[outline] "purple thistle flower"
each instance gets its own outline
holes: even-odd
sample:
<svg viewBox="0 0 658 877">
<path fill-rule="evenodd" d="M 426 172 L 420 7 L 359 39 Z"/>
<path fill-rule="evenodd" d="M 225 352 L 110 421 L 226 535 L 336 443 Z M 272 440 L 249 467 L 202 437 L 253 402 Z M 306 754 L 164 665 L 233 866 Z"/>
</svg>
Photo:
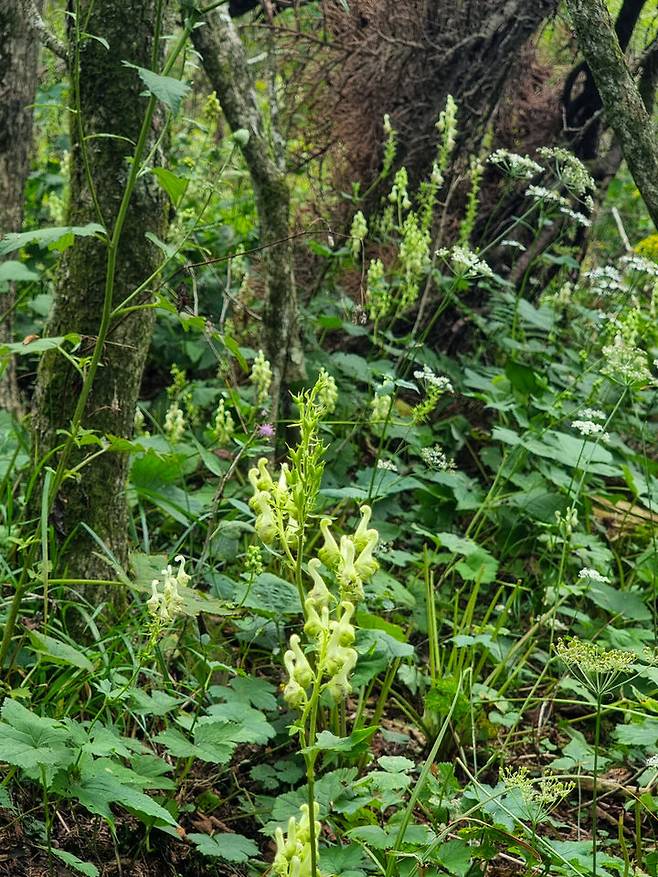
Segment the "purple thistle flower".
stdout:
<svg viewBox="0 0 658 877">
<path fill-rule="evenodd" d="M 257 432 L 259 436 L 266 438 L 273 438 L 275 434 L 275 427 L 270 423 L 261 423 L 257 428 Z"/>
</svg>

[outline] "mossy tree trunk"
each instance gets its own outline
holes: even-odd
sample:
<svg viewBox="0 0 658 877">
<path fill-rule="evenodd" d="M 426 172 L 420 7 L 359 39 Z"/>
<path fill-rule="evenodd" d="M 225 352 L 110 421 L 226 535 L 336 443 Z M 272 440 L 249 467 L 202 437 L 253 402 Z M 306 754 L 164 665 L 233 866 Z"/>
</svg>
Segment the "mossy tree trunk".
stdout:
<svg viewBox="0 0 658 877">
<path fill-rule="evenodd" d="M 629 69 L 606 4 L 601 0 L 567 0 L 566 5 L 570 14 L 578 45 L 589 67 L 598 90 L 608 123 L 616 135 L 626 162 L 654 223 L 658 229 L 658 145 L 652 120 L 648 113 L 640 91 Z"/>
<path fill-rule="evenodd" d="M 123 60 L 152 70 L 158 63 L 162 41 L 157 39 L 163 0 L 81 0 L 78 7 L 82 30 L 108 42 L 109 50 L 98 39 L 84 39 L 76 50 L 74 28 L 70 35 L 72 68 L 70 224 L 100 222 L 111 232 L 126 185 L 131 157 L 145 113 L 144 87 L 135 70 L 122 64 Z M 66 478 L 58 494 L 52 517 L 64 548 L 61 565 L 78 578 L 107 577 L 108 566 L 97 554 L 98 547 L 81 522 L 91 529 L 107 546 L 122 565 L 127 561 L 129 544 L 127 497 L 128 456 L 110 451 L 84 466 L 78 478 Z M 81 425 L 102 435 L 132 437 L 135 410 L 154 321 L 154 310 L 142 308 L 112 323 Z M 96 238 L 79 238 L 63 257 L 46 334 L 55 336 L 74 331 L 84 336 L 78 355 L 90 355 L 101 324 L 108 248 Z M 158 250 L 144 237 L 148 231 L 162 238 L 166 230 L 167 210 L 164 196 L 151 174 L 143 174 L 137 181 L 119 244 L 113 299 L 115 306 L 150 275 L 158 263 Z M 47 354 L 41 359 L 35 395 L 33 421 L 34 453 L 38 459 L 62 442 L 61 430 L 68 430 L 81 388 L 81 375 L 58 354 Z M 89 447 L 76 452 L 66 463 L 69 469 L 98 448 Z M 164 119 L 156 114 L 149 136 L 149 149 L 161 131 Z M 83 142 L 87 152 L 87 169 L 83 157 Z"/>
<path fill-rule="evenodd" d="M 205 16 L 205 24 L 192 30 L 193 42 L 202 59 L 207 76 L 218 97 L 227 122 L 234 132 L 243 129 L 249 136 L 239 143 L 252 180 L 257 207 L 267 284 L 267 295 L 262 334 L 264 346 L 274 374 L 272 389 L 272 418 L 276 417 L 281 390 L 292 375 L 297 375 L 304 369 L 299 334 L 296 291 L 290 235 L 290 193 L 284 168 L 278 160 L 272 133 L 268 128 L 257 101 L 253 78 L 249 70 L 245 50 L 227 9 L 221 8 Z"/>
<path fill-rule="evenodd" d="M 20 0 L 5 0 L 0 9 L 0 237 L 10 232 L 19 231 L 22 223 L 24 187 L 29 170 L 32 141 L 33 106 L 36 90 L 39 43 L 24 22 Z M 21 404 L 17 383 L 15 366 L 12 359 L 0 379 L 0 408 L 17 415 L 21 412 Z M 10 283 L 7 291 L 0 296 L 0 342 L 13 340 L 13 310 L 15 303 L 15 289 Z"/>
</svg>

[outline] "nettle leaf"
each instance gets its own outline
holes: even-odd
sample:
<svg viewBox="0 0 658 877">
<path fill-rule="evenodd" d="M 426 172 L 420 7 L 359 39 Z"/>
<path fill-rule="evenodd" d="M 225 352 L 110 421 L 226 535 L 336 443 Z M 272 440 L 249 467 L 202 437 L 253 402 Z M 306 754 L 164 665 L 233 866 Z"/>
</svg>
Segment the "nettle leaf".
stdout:
<svg viewBox="0 0 658 877">
<path fill-rule="evenodd" d="M 344 846 L 323 847 L 320 851 L 320 863 L 323 871 L 343 877 L 365 877 L 365 873 L 362 869 L 365 863 L 365 857 L 362 849 L 357 843 Z"/>
<path fill-rule="evenodd" d="M 138 788 L 118 780 L 110 771 L 109 767 L 102 768 L 98 763 L 91 763 L 86 769 L 80 782 L 71 785 L 69 789 L 70 796 L 74 797 L 90 812 L 101 816 L 107 820 L 109 825 L 114 826 L 114 818 L 109 804 L 118 804 L 148 821 L 152 819 L 159 820 L 176 828 L 177 823 L 171 813 Z"/>
<path fill-rule="evenodd" d="M 68 246 L 72 244 L 75 236 L 82 236 L 105 235 L 105 229 L 99 223 L 89 223 L 82 226 L 71 226 L 53 227 L 18 233 L 7 234 L 0 242 L 0 257 L 13 252 L 28 244 L 33 243 L 39 246 L 46 246 L 52 249 L 62 249 L 67 247 L 56 246 L 65 238 Z"/>
<path fill-rule="evenodd" d="M 219 720 L 227 723 L 231 722 L 236 723 L 237 727 L 234 738 L 240 742 L 250 742 L 260 745 L 266 744 L 276 733 L 273 727 L 266 719 L 262 712 L 243 702 L 230 702 L 222 704 L 214 704 L 208 708 L 209 716 L 200 720 L 200 725 Z"/>
<path fill-rule="evenodd" d="M 203 834 L 193 833 L 186 836 L 194 843 L 198 852 L 203 855 L 238 864 L 246 863 L 259 855 L 259 850 L 254 841 L 239 834 L 228 833 L 210 836 Z"/>
<path fill-rule="evenodd" d="M 29 634 L 33 649 L 37 652 L 42 660 L 58 664 L 74 666 L 89 672 L 93 672 L 93 664 L 82 652 L 70 645 L 47 635 L 31 630 Z"/>
<path fill-rule="evenodd" d="M 99 877 L 99 872 L 97 867 L 91 863 L 85 862 L 75 855 L 67 851 L 58 849 L 53 847 L 51 850 L 52 855 L 59 859 L 69 867 L 88 877 Z"/>
<path fill-rule="evenodd" d="M 187 94 L 190 88 L 188 84 L 178 79 L 156 73 L 148 69 L 135 65 L 124 60 L 122 63 L 126 66 L 136 70 L 140 78 L 150 93 L 167 106 L 173 113 L 177 112 L 182 100 Z"/>
<path fill-rule="evenodd" d="M 199 723 L 195 729 L 193 742 L 176 728 L 170 728 L 156 736 L 154 740 L 164 745 L 170 754 L 176 758 L 187 758 L 192 756 L 209 763 L 222 765 L 229 762 L 241 737 L 241 730 L 239 726 L 232 723 L 214 720 L 210 723 Z"/>
<path fill-rule="evenodd" d="M 67 767 L 72 761 L 75 754 L 72 748 L 67 747 L 70 737 L 68 730 L 55 720 L 38 716 L 16 701 L 6 698 L 2 707 L 0 727 L 0 761 L 28 770 L 45 766 L 56 766 Z"/>
</svg>

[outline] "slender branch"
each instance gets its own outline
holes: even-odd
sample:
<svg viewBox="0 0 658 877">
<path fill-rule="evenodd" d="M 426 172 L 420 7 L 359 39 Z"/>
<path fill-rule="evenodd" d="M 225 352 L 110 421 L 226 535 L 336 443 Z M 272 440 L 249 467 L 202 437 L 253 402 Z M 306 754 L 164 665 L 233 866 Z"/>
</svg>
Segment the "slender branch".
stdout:
<svg viewBox="0 0 658 877">
<path fill-rule="evenodd" d="M 604 0 L 566 0 L 579 48 L 588 64 L 599 92 L 610 127 L 614 130 L 631 173 L 654 223 L 658 229 L 658 145 L 656 141 L 653 124 L 623 53 L 608 10 Z"/>
<path fill-rule="evenodd" d="M 34 3 L 34 0 L 22 0 L 23 11 L 28 25 L 37 35 L 44 46 L 68 64 L 68 53 L 65 46 L 48 28 Z"/>
</svg>

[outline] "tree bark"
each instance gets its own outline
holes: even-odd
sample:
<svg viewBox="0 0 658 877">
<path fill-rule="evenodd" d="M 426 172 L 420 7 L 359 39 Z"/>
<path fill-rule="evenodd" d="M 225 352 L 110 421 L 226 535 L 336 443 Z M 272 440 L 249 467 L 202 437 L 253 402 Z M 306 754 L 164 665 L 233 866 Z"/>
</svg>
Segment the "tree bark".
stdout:
<svg viewBox="0 0 658 877">
<path fill-rule="evenodd" d="M 79 49 L 79 107 L 75 107 L 75 71 L 73 75 L 71 125 L 71 189 L 68 221 L 75 225 L 99 220 L 111 232 L 125 188 L 132 154 L 145 113 L 144 86 L 135 70 L 122 64 L 123 60 L 151 69 L 158 66 L 161 41 L 156 42 L 162 3 L 157 0 L 81 0 L 79 11 L 87 32 L 108 41 L 109 50 L 96 39 L 83 39 Z M 108 565 L 95 554 L 100 549 L 80 523 L 86 524 L 108 547 L 122 566 L 127 563 L 129 543 L 126 490 L 129 456 L 121 453 L 105 453 L 83 467 L 81 477 L 64 480 L 52 514 L 60 538 L 65 540 L 64 561 L 71 575 L 82 578 L 107 578 Z M 81 425 L 88 429 L 129 439 L 133 435 L 134 414 L 154 320 L 154 311 L 146 308 L 118 319 L 111 327 Z M 84 336 L 78 355 L 90 354 L 99 330 L 103 302 L 108 249 L 95 238 L 81 238 L 63 255 L 47 335 L 77 332 Z M 151 175 L 145 173 L 137 180 L 119 247 L 113 304 L 118 304 L 158 266 L 158 249 L 145 239 L 147 231 L 164 238 L 167 219 L 166 197 Z M 33 430 L 35 457 L 42 457 L 62 442 L 61 430 L 68 430 L 81 387 L 80 374 L 61 357 L 48 353 L 41 358 L 34 401 Z M 80 119 L 97 201 L 94 205 L 83 160 Z M 165 121 L 156 114 L 149 136 L 149 149 Z M 91 451 L 86 447 L 70 457 L 68 468 L 80 463 Z M 75 34 L 70 35 L 72 66 L 76 64 Z"/>
<path fill-rule="evenodd" d="M 267 295 L 263 331 L 264 347 L 274 374 L 272 389 L 272 418 L 276 418 L 281 391 L 290 377 L 303 371 L 303 359 L 299 337 L 296 290 L 290 234 L 290 193 L 284 168 L 278 160 L 272 135 L 268 133 L 265 120 L 258 104 L 252 76 L 248 68 L 244 47 L 227 10 L 221 8 L 206 17 L 206 24 L 191 31 L 193 42 L 202 59 L 207 76 L 218 97 L 228 124 L 234 132 L 243 129 L 250 135 L 240 146 L 252 180 L 259 220 L 261 245 L 265 247 L 263 256 L 267 281 Z"/>
<path fill-rule="evenodd" d="M 658 148 L 653 123 L 648 113 L 637 85 L 628 67 L 609 13 L 603 0 L 565 0 L 571 17 L 579 48 L 588 64 L 600 95 L 608 123 L 617 137 L 626 162 L 654 223 L 658 229 Z"/>
<path fill-rule="evenodd" d="M 0 12 L 0 237 L 10 232 L 20 231 L 23 214 L 24 185 L 29 172 L 32 143 L 33 114 L 32 107 L 36 91 L 39 44 L 23 19 L 20 0 L 6 0 Z M 6 369 L 0 376 L 0 409 L 6 410 L 17 416 L 23 411 L 16 377 L 15 360 L 11 358 Z M 15 304 L 15 286 L 9 283 L 8 291 L 0 296 L 0 342 L 13 342 L 13 311 Z M 37 11 L 42 3 L 38 0 Z"/>
</svg>

